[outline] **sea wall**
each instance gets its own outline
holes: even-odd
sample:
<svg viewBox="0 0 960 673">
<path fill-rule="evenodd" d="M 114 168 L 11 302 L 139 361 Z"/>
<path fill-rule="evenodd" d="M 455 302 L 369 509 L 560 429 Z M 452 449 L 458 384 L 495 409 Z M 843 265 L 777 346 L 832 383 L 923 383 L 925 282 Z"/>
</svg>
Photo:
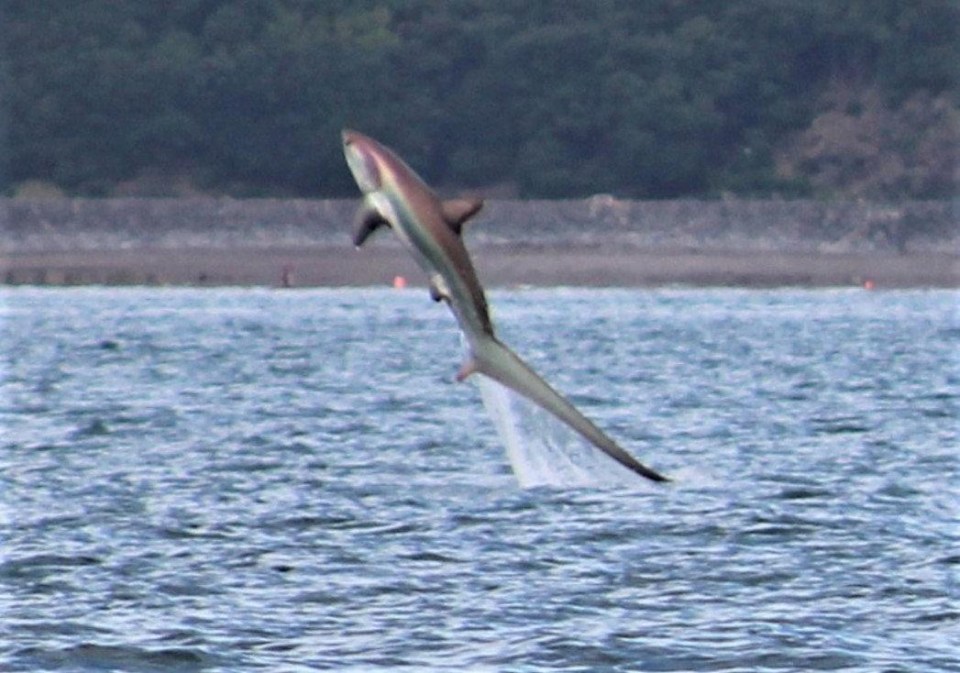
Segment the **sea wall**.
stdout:
<svg viewBox="0 0 960 673">
<path fill-rule="evenodd" d="M 683 250 L 705 252 L 858 253 L 910 253 L 960 254 L 960 228 L 957 202 L 931 201 L 888 204 L 799 200 L 629 201 L 602 195 L 582 200 L 546 201 L 490 201 L 468 229 L 468 245 L 488 247 L 572 247 L 588 249 Z M 349 246 L 349 232 L 358 200 L 324 200 L 146 199 L 0 199 L 0 253 L 9 254 L 152 249 L 156 250 L 289 248 Z M 378 236 L 377 245 L 396 245 L 392 237 Z"/>
</svg>

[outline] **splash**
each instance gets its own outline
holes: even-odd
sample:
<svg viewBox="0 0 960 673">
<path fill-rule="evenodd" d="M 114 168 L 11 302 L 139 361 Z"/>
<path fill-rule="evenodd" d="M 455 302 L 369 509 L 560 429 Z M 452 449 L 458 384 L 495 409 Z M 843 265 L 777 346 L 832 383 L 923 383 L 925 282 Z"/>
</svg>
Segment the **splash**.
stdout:
<svg viewBox="0 0 960 673">
<path fill-rule="evenodd" d="M 506 449 L 507 457 L 520 484 L 524 488 L 540 486 L 565 487 L 606 486 L 637 486 L 641 480 L 597 449 L 566 425 L 538 406 L 507 387 L 482 375 L 476 376 L 483 402 Z"/>
</svg>

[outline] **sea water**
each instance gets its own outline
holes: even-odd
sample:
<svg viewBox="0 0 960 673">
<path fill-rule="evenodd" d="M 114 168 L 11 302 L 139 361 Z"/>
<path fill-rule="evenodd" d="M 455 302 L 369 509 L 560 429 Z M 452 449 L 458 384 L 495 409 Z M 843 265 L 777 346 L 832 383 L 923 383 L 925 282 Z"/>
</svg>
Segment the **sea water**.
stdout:
<svg viewBox="0 0 960 673">
<path fill-rule="evenodd" d="M 478 388 L 453 382 L 462 354 L 453 319 L 421 291 L 342 290 L 38 289 L 0 290 L 0 671 L 482 670 L 495 671 L 960 671 L 960 319 L 955 291 L 528 290 L 491 293 L 501 337 L 637 458 L 674 479 L 664 486 L 627 478 L 528 402 L 499 387 Z"/>
</svg>

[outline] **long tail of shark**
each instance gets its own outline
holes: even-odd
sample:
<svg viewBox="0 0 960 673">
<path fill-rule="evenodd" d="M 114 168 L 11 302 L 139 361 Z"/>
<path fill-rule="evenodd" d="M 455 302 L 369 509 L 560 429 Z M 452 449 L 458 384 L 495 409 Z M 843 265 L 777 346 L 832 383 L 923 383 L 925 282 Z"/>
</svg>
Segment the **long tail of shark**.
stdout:
<svg viewBox="0 0 960 673">
<path fill-rule="evenodd" d="M 555 390 L 511 350 L 495 338 L 489 338 L 478 344 L 474 344 L 471 355 L 458 376 L 459 381 L 476 372 L 487 376 L 510 388 L 547 410 L 624 467 L 652 481 L 665 482 L 669 479 L 637 461 L 586 417 L 570 402 Z"/>
</svg>

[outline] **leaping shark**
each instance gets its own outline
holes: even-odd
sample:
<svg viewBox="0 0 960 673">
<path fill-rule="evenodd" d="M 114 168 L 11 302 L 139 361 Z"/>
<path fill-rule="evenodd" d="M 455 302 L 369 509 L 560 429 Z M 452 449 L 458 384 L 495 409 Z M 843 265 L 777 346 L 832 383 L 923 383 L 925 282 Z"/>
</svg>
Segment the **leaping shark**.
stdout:
<svg viewBox="0 0 960 673">
<path fill-rule="evenodd" d="M 510 388 L 548 411 L 624 467 L 648 479 L 659 482 L 669 481 L 666 477 L 636 460 L 545 381 L 496 337 L 485 295 L 461 236 L 463 224 L 482 208 L 480 199 L 441 200 L 425 182 L 395 153 L 372 138 L 351 130 L 344 130 L 342 134 L 345 158 L 363 197 L 353 229 L 353 243 L 358 248 L 380 227 L 387 226 L 394 231 L 429 278 L 432 298 L 448 303 L 467 341 L 470 352 L 456 377 L 459 382 L 477 372 Z"/>
</svg>

